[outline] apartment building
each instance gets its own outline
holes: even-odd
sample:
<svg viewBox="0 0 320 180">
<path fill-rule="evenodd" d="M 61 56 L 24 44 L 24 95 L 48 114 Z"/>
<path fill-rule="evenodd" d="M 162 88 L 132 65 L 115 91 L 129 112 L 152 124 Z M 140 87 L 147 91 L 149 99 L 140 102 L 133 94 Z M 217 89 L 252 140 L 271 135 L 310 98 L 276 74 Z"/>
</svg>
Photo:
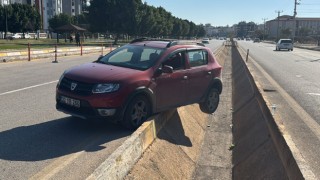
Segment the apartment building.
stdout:
<svg viewBox="0 0 320 180">
<path fill-rule="evenodd" d="M 307 32 L 307 35 L 311 36 L 316 35 L 320 35 L 320 18 L 309 18 L 295 17 L 287 15 L 282 15 L 284 16 L 278 16 L 280 17 L 266 22 L 266 26 L 267 32 L 270 38 L 277 38 L 281 37 L 281 34 L 283 30 L 287 30 L 291 31 L 289 37 L 291 38 L 299 36 L 301 36 L 303 31 Z M 306 34 L 303 34 L 305 36 Z"/>
</svg>

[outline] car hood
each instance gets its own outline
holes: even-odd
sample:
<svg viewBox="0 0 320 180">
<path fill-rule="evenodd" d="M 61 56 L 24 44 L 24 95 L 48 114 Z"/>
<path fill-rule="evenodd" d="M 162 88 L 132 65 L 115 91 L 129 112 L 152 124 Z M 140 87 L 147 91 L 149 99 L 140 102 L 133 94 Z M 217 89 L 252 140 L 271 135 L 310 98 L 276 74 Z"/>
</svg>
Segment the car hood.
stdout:
<svg viewBox="0 0 320 180">
<path fill-rule="evenodd" d="M 64 76 L 73 80 L 89 83 L 94 83 L 113 82 L 118 82 L 127 79 L 135 74 L 143 73 L 144 71 L 114 66 L 105 64 L 93 63 L 87 63 L 72 68 L 66 71 L 64 75 Z"/>
</svg>

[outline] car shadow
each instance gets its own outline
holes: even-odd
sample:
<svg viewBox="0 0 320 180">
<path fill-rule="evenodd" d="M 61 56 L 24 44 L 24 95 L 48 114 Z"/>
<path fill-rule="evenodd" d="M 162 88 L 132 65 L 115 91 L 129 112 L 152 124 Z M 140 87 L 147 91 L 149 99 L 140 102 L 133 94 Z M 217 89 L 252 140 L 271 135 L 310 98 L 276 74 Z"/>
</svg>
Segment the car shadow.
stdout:
<svg viewBox="0 0 320 180">
<path fill-rule="evenodd" d="M 27 126 L 23 126 L 0 132 L 0 159 L 15 161 L 38 161 L 50 159 L 70 154 L 81 151 L 85 151 L 89 152 L 98 151 L 104 148 L 102 144 L 124 137 L 129 136 L 133 132 L 125 129 L 119 125 L 105 122 L 94 121 L 96 122 L 70 117 L 69 117 Z"/>
<path fill-rule="evenodd" d="M 168 119 L 164 127 L 159 131 L 158 135 L 157 135 L 159 139 L 162 139 L 167 141 L 173 144 L 180 145 L 188 147 L 192 147 L 192 143 L 189 137 L 185 135 L 185 132 L 182 124 L 181 119 L 176 109 L 175 111 L 171 117 L 172 118 Z"/>
</svg>

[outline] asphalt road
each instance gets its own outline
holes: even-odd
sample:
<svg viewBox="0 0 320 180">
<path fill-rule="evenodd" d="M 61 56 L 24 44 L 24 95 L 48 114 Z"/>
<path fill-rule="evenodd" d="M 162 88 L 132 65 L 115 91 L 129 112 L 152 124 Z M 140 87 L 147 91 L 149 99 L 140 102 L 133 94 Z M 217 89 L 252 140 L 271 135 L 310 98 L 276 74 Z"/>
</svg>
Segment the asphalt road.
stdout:
<svg viewBox="0 0 320 180">
<path fill-rule="evenodd" d="M 293 97 L 317 122 L 319 125 L 320 123 L 320 61 L 320 52 L 296 48 L 292 52 L 284 50 L 280 51 L 275 51 L 275 45 L 271 44 L 263 43 L 254 43 L 251 41 L 238 41 L 239 46 L 245 49 L 249 49 L 250 56 L 254 58 L 256 62 L 257 62 L 271 75 L 273 79 L 277 81 L 283 89 Z"/>
<path fill-rule="evenodd" d="M 40 179 L 45 179 L 51 177 L 59 179 L 83 179 L 92 173 L 94 169 L 126 139 L 132 132 L 128 131 L 117 125 L 103 122 L 96 122 L 94 123 L 83 120 L 70 118 L 70 116 L 56 111 L 55 106 L 55 87 L 59 78 L 63 71 L 69 67 L 86 62 L 92 61 L 98 57 L 98 54 L 80 57 L 78 56 L 59 58 L 59 63 L 52 63 L 52 59 L 40 60 L 28 62 L 22 62 L 4 63 L 0 64 L 0 107 L 1 111 L 0 126 L 0 179 L 25 179 L 29 178 Z"/>
<path fill-rule="evenodd" d="M 280 129 L 292 151 L 295 155 L 296 160 L 305 174 L 311 174 L 305 179 L 319 179 L 320 175 L 320 119 L 319 115 L 320 111 L 320 55 L 319 51 L 313 51 L 295 48 L 293 51 L 274 51 L 276 45 L 261 43 L 256 43 L 242 41 L 238 42 L 240 47 L 246 50 L 249 49 L 249 53 L 252 59 L 250 57 L 247 63 L 256 80 L 260 83 L 260 87 L 264 90 L 264 94 L 270 106 L 275 105 L 274 117 Z"/>
<path fill-rule="evenodd" d="M 121 126 L 105 122 L 94 122 L 73 118 L 66 114 L 56 111 L 55 106 L 55 88 L 59 78 L 65 69 L 76 65 L 95 60 L 100 54 L 93 55 L 62 57 L 57 58 L 59 63 L 52 63 L 53 59 L 46 59 L 34 60 L 30 62 L 26 61 L 20 61 L 0 64 L 0 107 L 1 111 L 0 120 L 0 179 L 46 179 L 50 178 L 59 179 L 84 179 L 89 175 L 118 147 L 129 137 L 132 132 L 126 130 Z M 208 45 L 215 51 L 222 45 L 223 41 L 213 41 Z"/>
</svg>

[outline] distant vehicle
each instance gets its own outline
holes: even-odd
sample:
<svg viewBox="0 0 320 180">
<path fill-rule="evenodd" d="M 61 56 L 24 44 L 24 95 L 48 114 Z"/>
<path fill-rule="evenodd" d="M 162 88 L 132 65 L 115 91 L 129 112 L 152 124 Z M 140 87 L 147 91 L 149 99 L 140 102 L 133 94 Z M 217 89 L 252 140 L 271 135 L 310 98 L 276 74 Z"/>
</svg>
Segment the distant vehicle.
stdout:
<svg viewBox="0 0 320 180">
<path fill-rule="evenodd" d="M 246 37 L 246 41 L 251 41 L 251 38 L 248 37 L 247 39 Z"/>
<path fill-rule="evenodd" d="M 209 44 L 209 38 L 203 38 L 202 41 L 202 43 Z"/>
<path fill-rule="evenodd" d="M 255 38 L 253 41 L 254 43 L 257 42 L 258 42 L 259 44 L 260 40 L 259 38 Z"/>
<path fill-rule="evenodd" d="M 24 34 L 24 38 L 26 39 L 30 39 L 32 37 L 28 34 Z"/>
<path fill-rule="evenodd" d="M 280 51 L 282 49 L 287 49 L 289 52 L 290 50 L 293 51 L 293 43 L 291 39 L 281 39 L 277 42 L 276 47 L 276 51 Z"/>
<path fill-rule="evenodd" d="M 14 34 L 9 36 L 8 35 L 8 39 L 12 40 L 15 39 L 20 39 L 21 37 L 22 36 L 18 34 Z"/>
</svg>

